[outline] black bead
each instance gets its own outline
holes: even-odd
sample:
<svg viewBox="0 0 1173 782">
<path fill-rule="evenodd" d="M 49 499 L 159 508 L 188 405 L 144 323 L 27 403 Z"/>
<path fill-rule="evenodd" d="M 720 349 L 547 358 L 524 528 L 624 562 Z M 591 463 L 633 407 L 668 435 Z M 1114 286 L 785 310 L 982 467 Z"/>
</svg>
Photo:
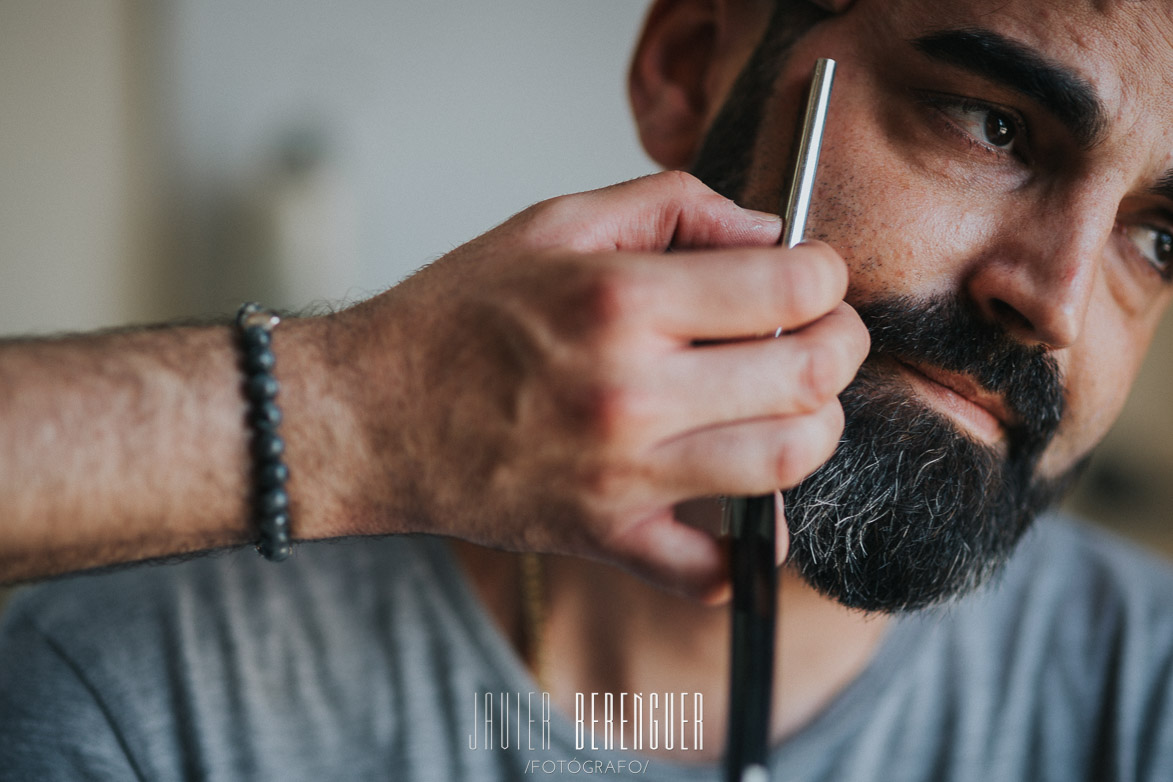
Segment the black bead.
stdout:
<svg viewBox="0 0 1173 782">
<path fill-rule="evenodd" d="M 253 506 L 259 534 L 257 549 L 267 559 L 278 562 L 290 557 L 292 546 L 288 516 L 289 496 L 284 486 L 290 474 L 288 468 L 280 458 L 284 451 L 284 440 L 276 433 L 283 417 L 275 400 L 281 387 L 272 373 L 276 363 L 270 331 L 278 319 L 255 303 L 243 305 L 237 315 L 237 325 L 243 357 L 241 363 L 245 373 L 244 391 L 249 403 L 247 419 L 253 435 L 251 446 L 254 459 L 253 470 L 254 489 Z"/>
<path fill-rule="evenodd" d="M 290 556 L 292 548 L 291 543 L 287 540 L 282 542 L 274 541 L 262 538 L 257 546 L 259 553 L 268 560 L 276 562 L 282 562 Z"/>
<path fill-rule="evenodd" d="M 268 430 L 276 429 L 282 421 L 282 415 L 279 407 L 271 400 L 264 400 L 254 405 L 250 414 L 250 422 L 256 427 Z"/>
<path fill-rule="evenodd" d="M 289 472 L 287 465 L 281 461 L 275 459 L 258 462 L 256 470 L 256 479 L 261 488 L 268 489 L 281 486 L 288 480 Z"/>
<path fill-rule="evenodd" d="M 250 349 L 246 355 L 245 368 L 251 374 L 270 373 L 274 367 L 276 362 L 274 353 L 268 348 Z"/>
<path fill-rule="evenodd" d="M 285 511 L 278 512 L 261 516 L 258 525 L 261 535 L 269 538 L 287 540 L 289 539 L 289 516 Z"/>
<path fill-rule="evenodd" d="M 253 455 L 259 461 L 275 460 L 284 453 L 284 441 L 276 432 L 263 429 L 257 429 L 254 435 L 253 444 Z"/>
<path fill-rule="evenodd" d="M 271 400 L 277 396 L 279 389 L 279 383 L 273 375 L 266 373 L 251 375 L 246 382 L 246 393 L 249 399 L 255 403 Z"/>
<path fill-rule="evenodd" d="M 284 512 L 288 507 L 289 499 L 288 494 L 284 488 L 278 487 L 266 490 L 258 495 L 257 500 L 257 512 L 264 517 L 274 516 Z"/>
<path fill-rule="evenodd" d="M 269 348 L 271 344 L 271 335 L 267 330 L 259 326 L 253 326 L 243 330 L 242 340 L 246 350 L 261 349 Z"/>
</svg>

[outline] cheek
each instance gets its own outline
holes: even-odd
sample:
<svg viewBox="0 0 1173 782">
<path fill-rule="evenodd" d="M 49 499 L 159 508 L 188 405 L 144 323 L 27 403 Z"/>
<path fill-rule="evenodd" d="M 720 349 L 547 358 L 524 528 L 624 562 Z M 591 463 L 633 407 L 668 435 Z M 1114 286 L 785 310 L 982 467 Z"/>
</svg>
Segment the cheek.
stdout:
<svg viewBox="0 0 1173 782">
<path fill-rule="evenodd" d="M 847 260 L 851 273 L 848 301 L 864 301 L 882 296 L 903 295 L 937 297 L 957 291 L 963 283 L 967 269 L 991 235 L 991 216 L 974 205 L 970 196 L 945 188 L 908 165 L 898 150 L 888 143 L 883 128 L 869 122 L 845 123 L 827 136 L 808 232 L 836 248 Z"/>
<path fill-rule="evenodd" d="M 1061 474 L 1085 456 L 1100 442 L 1120 413 L 1139 368 L 1152 331 L 1149 324 L 1123 324 L 1118 311 L 1112 312 L 1101 307 L 1090 310 L 1083 337 L 1078 344 L 1064 352 L 1062 359 L 1067 395 L 1067 412 L 1059 433 L 1045 454 L 1040 467 L 1041 474 L 1051 477 Z"/>
<path fill-rule="evenodd" d="M 838 79 L 824 139 L 806 236 L 825 241 L 842 254 L 852 271 L 848 300 L 854 302 L 899 294 L 935 297 L 958 289 L 978 248 L 989 242 L 1000 216 L 991 213 L 997 201 L 975 198 L 973 188 L 959 186 L 958 182 L 925 165 L 918 141 L 886 102 L 876 99 L 882 88 L 870 80 L 871 69 L 845 61 L 840 67 L 844 73 L 851 71 L 854 77 Z M 806 74 L 785 74 L 778 84 L 780 98 L 769 105 L 757 143 L 744 197 L 746 204 L 762 210 L 781 210 L 790 167 L 787 144 L 799 119 L 795 110 L 805 90 Z"/>
</svg>

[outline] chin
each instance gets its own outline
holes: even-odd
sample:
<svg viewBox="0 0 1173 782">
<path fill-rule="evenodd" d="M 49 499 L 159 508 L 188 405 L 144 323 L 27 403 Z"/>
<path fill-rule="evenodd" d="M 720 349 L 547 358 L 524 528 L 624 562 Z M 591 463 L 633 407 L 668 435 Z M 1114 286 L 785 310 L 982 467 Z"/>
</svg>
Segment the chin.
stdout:
<svg viewBox="0 0 1173 782">
<path fill-rule="evenodd" d="M 842 442 L 832 458 L 800 485 L 784 494 L 791 537 L 789 564 L 818 591 L 853 609 L 890 613 L 911 611 L 952 600 L 981 586 L 1001 569 L 1036 516 L 1056 501 L 1070 481 L 1070 473 L 1057 480 L 1036 479 L 1036 456 L 1016 448 L 1009 452 L 978 442 L 905 390 L 864 367 L 856 381 L 841 397 L 847 419 Z"/>
</svg>

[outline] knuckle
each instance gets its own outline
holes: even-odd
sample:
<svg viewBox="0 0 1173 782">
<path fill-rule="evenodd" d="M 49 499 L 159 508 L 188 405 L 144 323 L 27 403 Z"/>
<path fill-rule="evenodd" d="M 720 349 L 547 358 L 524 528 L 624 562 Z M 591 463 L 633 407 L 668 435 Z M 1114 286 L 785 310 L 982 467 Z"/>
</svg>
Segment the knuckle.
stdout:
<svg viewBox="0 0 1173 782">
<path fill-rule="evenodd" d="M 519 214 L 522 239 L 532 247 L 548 247 L 571 244 L 581 234 L 585 221 L 581 194 L 570 194 L 556 197 L 534 204 Z"/>
<path fill-rule="evenodd" d="M 636 434 L 645 428 L 654 406 L 649 404 L 646 395 L 630 387 L 612 387 L 597 396 L 596 423 L 595 431 L 611 444 L 619 444 L 631 441 Z"/>
<path fill-rule="evenodd" d="M 789 442 L 779 450 L 774 462 L 774 469 L 773 482 L 778 488 L 791 488 L 796 485 L 817 467 L 811 455 L 809 445 L 804 442 Z"/>
<path fill-rule="evenodd" d="M 795 325 L 808 323 L 826 313 L 830 307 L 831 299 L 826 282 L 826 274 L 819 265 L 802 261 L 780 265 L 780 274 L 775 285 L 777 314 L 788 322 Z"/>
<path fill-rule="evenodd" d="M 595 533 L 594 537 L 598 550 L 612 557 L 622 556 L 632 550 L 632 534 L 634 530 L 628 515 L 614 507 L 601 508 L 595 515 Z"/>
<path fill-rule="evenodd" d="M 832 248 L 823 242 L 815 242 L 800 246 L 807 266 L 813 274 L 809 284 L 834 295 L 836 299 L 841 299 L 846 292 L 848 283 L 848 270 L 845 260 Z"/>
<path fill-rule="evenodd" d="M 824 444 L 825 450 L 822 461 L 824 461 L 832 455 L 840 443 L 845 426 L 845 414 L 841 404 L 837 399 L 823 408 L 823 425 L 827 434 Z"/>
<path fill-rule="evenodd" d="M 602 386 L 589 383 L 583 383 L 563 391 L 558 400 L 561 416 L 567 423 L 570 430 L 592 439 L 606 439 L 608 423 L 608 408 L 607 391 Z"/>
<path fill-rule="evenodd" d="M 542 294 L 553 327 L 558 333 L 595 341 L 590 347 L 595 354 L 606 354 L 626 330 L 624 324 L 630 323 L 641 310 L 642 286 L 633 279 L 633 275 L 617 264 L 606 264 L 576 261 L 551 266 L 549 270 L 557 279 L 551 281 Z"/>
<path fill-rule="evenodd" d="M 839 253 L 830 245 L 817 239 L 810 239 L 802 242 L 796 249 L 830 268 L 845 268 L 845 262 Z"/>
<path fill-rule="evenodd" d="M 582 303 L 587 315 L 593 319 L 596 324 L 606 326 L 620 320 L 629 306 L 627 302 L 628 294 L 627 286 L 620 273 L 614 270 L 604 269 L 590 276 L 584 287 L 582 294 Z"/>
<path fill-rule="evenodd" d="M 711 216 L 726 215 L 733 213 L 740 213 L 740 208 L 730 199 L 714 191 L 694 175 L 685 171 L 677 170 L 669 170 L 652 176 L 666 183 L 670 195 L 664 203 L 673 207 L 665 211 L 664 218 L 671 214 L 675 215 L 688 204 L 701 208 L 703 212 Z"/>
<path fill-rule="evenodd" d="M 800 394 L 799 399 L 804 412 L 812 412 L 821 407 L 841 390 L 845 384 L 840 366 L 842 362 L 840 356 L 842 349 L 837 349 L 833 346 L 815 346 L 815 348 L 803 352 L 800 379 Z"/>
<path fill-rule="evenodd" d="M 530 230 L 544 222 L 555 207 L 554 202 L 558 201 L 560 197 L 535 203 L 525 208 L 508 221 L 505 225 L 516 225 L 525 230 Z"/>
<path fill-rule="evenodd" d="M 613 338 L 621 325 L 630 321 L 642 310 L 643 291 L 635 276 L 619 265 L 598 266 L 585 282 L 582 292 L 582 304 L 585 314 L 596 326 L 596 330 Z"/>
<path fill-rule="evenodd" d="M 598 313 L 611 322 L 629 319 L 641 311 L 646 303 L 646 292 L 637 275 L 623 265 L 614 264 L 606 267 L 597 280 L 596 303 Z"/>
<path fill-rule="evenodd" d="M 842 303 L 839 308 L 823 320 L 827 327 L 819 330 L 821 349 L 826 352 L 828 359 L 838 370 L 838 386 L 836 393 L 846 386 L 870 351 L 870 335 L 860 319 L 848 305 Z"/>
<path fill-rule="evenodd" d="M 852 334 L 840 339 L 834 339 L 830 345 L 838 372 L 835 390 L 835 394 L 841 392 L 851 381 L 868 353 L 868 342 L 865 331 L 865 337 L 861 340 L 857 334 Z"/>
<path fill-rule="evenodd" d="M 623 326 L 623 332 L 632 335 L 646 325 L 647 313 L 652 311 L 661 293 L 655 275 L 648 273 L 648 268 L 631 258 L 619 258 L 609 257 L 605 263 L 600 263 L 593 296 L 595 312 L 603 322 L 613 327 Z"/>
<path fill-rule="evenodd" d="M 585 506 L 596 541 L 604 542 L 604 548 L 613 548 L 614 540 L 631 521 L 630 514 L 633 498 L 639 494 L 641 484 L 645 482 L 644 471 L 638 464 L 618 460 L 609 460 L 595 465 L 587 475 L 581 476 L 579 485 L 586 498 Z"/>
<path fill-rule="evenodd" d="M 871 344 L 870 333 L 855 309 L 845 303 L 841 307 L 848 313 L 846 327 L 850 336 L 849 344 L 853 350 L 851 358 L 857 367 L 866 357 L 870 350 Z"/>
<path fill-rule="evenodd" d="M 625 481 L 624 471 L 611 464 L 598 464 L 589 473 L 583 476 L 583 486 L 587 493 L 594 499 L 592 511 L 596 527 L 604 529 L 612 526 L 613 522 L 609 509 L 612 503 L 611 499 L 622 492 L 622 488 Z"/>
<path fill-rule="evenodd" d="M 591 395 L 590 428 L 596 437 L 605 442 L 610 442 L 623 432 L 627 423 L 628 403 L 626 396 L 620 389 L 604 387 L 598 389 Z"/>
<path fill-rule="evenodd" d="M 583 432 L 590 441 L 607 450 L 619 449 L 639 430 L 648 416 L 649 408 L 641 394 L 625 387 L 597 383 L 582 388 L 564 399 L 564 413 L 574 424 L 573 428 Z"/>
<path fill-rule="evenodd" d="M 837 402 L 825 406 L 816 413 L 803 418 L 800 424 L 791 431 L 779 451 L 775 463 L 775 479 L 779 488 L 792 488 L 816 470 L 833 454 L 838 445 L 843 426 L 842 410 Z"/>
<path fill-rule="evenodd" d="M 556 224 L 561 222 L 572 213 L 572 196 L 558 196 L 535 204 L 528 209 L 534 221 L 538 223 L 551 223 Z"/>
<path fill-rule="evenodd" d="M 652 175 L 661 179 L 685 196 L 701 192 L 709 192 L 708 188 L 695 176 L 685 171 L 679 170 L 669 170 Z"/>
</svg>

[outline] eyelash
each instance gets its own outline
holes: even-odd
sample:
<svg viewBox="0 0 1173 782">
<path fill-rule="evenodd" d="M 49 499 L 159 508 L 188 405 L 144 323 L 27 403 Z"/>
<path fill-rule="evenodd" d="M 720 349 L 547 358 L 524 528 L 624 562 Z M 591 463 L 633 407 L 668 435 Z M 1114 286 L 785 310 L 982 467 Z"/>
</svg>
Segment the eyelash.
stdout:
<svg viewBox="0 0 1173 782">
<path fill-rule="evenodd" d="M 1129 245 L 1129 251 L 1138 256 L 1140 261 L 1148 266 L 1166 282 L 1173 282 L 1173 257 L 1164 260 L 1149 258 L 1140 248 L 1137 243 L 1137 239 L 1129 233 L 1133 231 L 1149 231 L 1159 235 L 1173 236 L 1173 228 L 1169 227 L 1171 221 L 1161 220 L 1153 220 L 1126 224 L 1117 221 L 1116 230 Z M 1146 238 L 1158 238 L 1154 236 Z"/>
<path fill-rule="evenodd" d="M 1020 113 L 1010 108 L 963 96 L 934 93 L 922 93 L 921 100 L 937 112 L 949 125 L 950 129 L 973 148 L 982 153 L 994 155 L 1002 159 L 1012 158 L 1027 163 L 1026 151 L 1029 147 L 1029 132 L 1025 120 Z M 959 124 L 956 114 L 981 113 L 998 115 L 1007 119 L 1013 129 L 1012 143 L 1014 147 L 1013 151 L 989 143 L 978 137 Z"/>
</svg>

